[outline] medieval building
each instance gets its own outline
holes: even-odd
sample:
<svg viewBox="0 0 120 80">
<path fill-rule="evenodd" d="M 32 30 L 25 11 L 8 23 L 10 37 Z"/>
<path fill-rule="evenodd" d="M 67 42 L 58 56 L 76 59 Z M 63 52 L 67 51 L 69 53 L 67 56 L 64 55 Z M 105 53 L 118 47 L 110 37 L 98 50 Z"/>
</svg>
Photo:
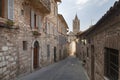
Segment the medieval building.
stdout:
<svg viewBox="0 0 120 80">
<path fill-rule="evenodd" d="M 58 27 L 62 27 L 61 26 L 63 25 L 62 24 L 58 26 L 58 5 L 57 3 L 62 1 L 60 0 L 39 0 L 41 1 L 35 0 L 0 0 L 0 80 L 13 80 L 17 77 L 27 74 L 43 67 L 47 65 L 55 62 L 59 60 L 59 52 L 59 39 L 58 39 L 60 34 L 58 34 Z M 66 27 L 66 31 L 68 27 L 67 26 L 63 26 L 64 27 Z M 64 24 L 68 24 L 64 22 L 63 20 L 63 24 Z M 64 35 L 66 35 L 65 33 L 64 31 Z M 65 42 L 64 45 L 66 44 Z"/>
<path fill-rule="evenodd" d="M 120 17 L 120 1 L 116 1 L 118 2 L 115 2 L 114 6 L 110 8 L 110 10 L 106 12 L 106 14 L 94 25 L 84 32 L 78 35 L 80 47 L 78 48 L 80 49 L 79 58 L 83 61 L 84 65 L 85 68 L 87 72 L 90 79 L 91 80 L 120 80 L 120 54 L 119 56 L 120 50 Z"/>
<path fill-rule="evenodd" d="M 75 19 L 73 21 L 73 33 L 76 34 L 80 32 L 80 19 L 79 21 L 78 17 L 76 13 Z"/>
<path fill-rule="evenodd" d="M 74 21 L 73 19 L 73 31 L 70 31 L 68 35 L 69 35 L 68 38 L 69 43 L 70 42 L 75 40 L 76 38 L 75 34 L 76 36 L 78 32 L 79 34 L 80 30 L 80 21 L 77 16 L 76 14 Z"/>
<path fill-rule="evenodd" d="M 58 55 L 60 60 L 68 56 L 68 50 L 67 52 L 68 43 L 67 39 L 68 35 L 67 37 L 68 28 L 69 29 L 67 24 L 64 18 L 61 14 L 58 14 L 58 28 L 59 42 L 59 53 L 58 51 L 59 55 Z M 61 25 L 62 25 L 62 26 L 61 27 Z"/>
<path fill-rule="evenodd" d="M 68 47 L 70 56 L 72 53 L 72 56 L 75 52 L 76 53 L 77 48 L 76 50 L 77 46 L 76 44 L 77 38 L 76 36 L 79 32 L 80 34 L 80 20 L 78 18 L 77 13 L 73 21 L 73 31 L 70 31 L 68 35 L 69 49 Z M 72 48 L 76 47 L 75 48 L 75 49 Z"/>
</svg>

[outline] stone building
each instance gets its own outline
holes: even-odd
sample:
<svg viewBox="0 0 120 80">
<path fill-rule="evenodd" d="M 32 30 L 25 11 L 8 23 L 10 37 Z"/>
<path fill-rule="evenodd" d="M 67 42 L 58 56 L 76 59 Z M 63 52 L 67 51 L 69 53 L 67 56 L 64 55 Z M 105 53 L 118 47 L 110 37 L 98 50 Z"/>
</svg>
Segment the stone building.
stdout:
<svg viewBox="0 0 120 80">
<path fill-rule="evenodd" d="M 70 31 L 68 35 L 69 49 L 69 51 L 70 55 L 76 53 L 77 49 L 77 47 L 78 47 L 76 43 L 77 43 L 77 39 L 76 35 L 79 33 L 81 33 L 80 28 L 80 21 L 77 16 L 77 15 L 76 13 L 75 19 L 73 21 L 73 31 Z M 72 48 L 73 50 L 73 45 L 75 45 L 75 49 L 73 51 Z"/>
<path fill-rule="evenodd" d="M 76 13 L 75 19 L 73 21 L 73 31 L 70 31 L 68 35 L 68 41 L 71 42 L 75 40 L 76 38 L 77 33 L 81 32 L 80 31 L 80 21 L 77 16 L 77 15 Z"/>
<path fill-rule="evenodd" d="M 80 49 L 79 57 L 82 61 L 83 59 L 85 69 L 87 70 L 88 75 L 90 78 L 90 80 L 120 80 L 120 54 L 119 56 L 120 48 L 120 15 L 120 1 L 116 2 L 115 2 L 114 6 L 110 8 L 110 10 L 106 12 L 106 14 L 94 25 L 84 32 L 78 35 L 79 39 L 79 43 L 80 45 L 79 49 Z"/>
<path fill-rule="evenodd" d="M 55 56 L 57 54 L 58 54 L 56 49 L 59 45 L 59 40 L 55 38 L 59 37 L 58 36 L 57 27 L 57 16 L 58 12 L 57 7 L 57 2 L 60 2 L 60 0 L 39 0 L 41 1 L 35 0 L 0 0 L 0 80 L 13 80 L 17 77 L 27 74 L 41 68 L 42 67 L 52 63 L 55 61 L 56 61 Z M 50 28 L 49 25 L 49 21 L 50 23 Z M 50 35 L 48 34 L 49 32 L 50 34 Z M 55 16 L 54 14 L 55 11 Z M 52 16 L 53 14 L 53 18 Z"/>
<path fill-rule="evenodd" d="M 51 64 L 52 63 L 57 61 L 58 59 L 57 54 L 59 50 L 58 48 L 59 46 L 59 42 L 58 35 L 59 37 L 58 32 L 58 16 L 57 18 L 58 12 L 58 6 L 57 2 L 61 2 L 61 0 L 51 0 L 51 10 L 50 14 L 46 15 L 46 24 L 47 22 L 46 27 L 46 38 L 47 36 L 46 41 L 47 49 L 48 61 L 50 59 Z"/>
<path fill-rule="evenodd" d="M 79 21 L 78 17 L 76 13 L 75 19 L 73 21 L 73 33 L 76 34 L 80 32 L 80 19 Z"/>
<path fill-rule="evenodd" d="M 60 60 L 68 56 L 69 55 L 65 53 L 69 53 L 67 51 L 68 47 L 67 49 L 68 45 L 67 36 L 68 29 L 69 29 L 67 24 L 64 18 L 61 14 L 58 14 L 58 28 L 59 42 L 59 55 L 58 55 Z"/>
</svg>

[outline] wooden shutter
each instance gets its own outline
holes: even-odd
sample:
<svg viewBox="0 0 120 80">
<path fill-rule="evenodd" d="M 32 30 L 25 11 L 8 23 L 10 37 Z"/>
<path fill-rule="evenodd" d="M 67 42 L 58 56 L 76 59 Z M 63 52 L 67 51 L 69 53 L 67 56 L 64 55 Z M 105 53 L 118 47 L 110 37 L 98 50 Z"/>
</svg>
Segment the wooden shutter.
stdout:
<svg viewBox="0 0 120 80">
<path fill-rule="evenodd" d="M 14 0 L 8 0 L 8 19 L 13 20 L 14 20 Z"/>
<path fill-rule="evenodd" d="M 35 11 L 31 10 L 31 27 L 34 28 L 34 12 Z"/>
<path fill-rule="evenodd" d="M 39 28 L 39 15 L 36 15 L 36 27 Z"/>
<path fill-rule="evenodd" d="M 4 1 L 0 0 L 0 17 L 2 17 L 2 6 L 3 8 L 2 2 Z"/>
<path fill-rule="evenodd" d="M 41 22 L 42 24 L 41 17 L 42 16 L 38 16 L 38 22 L 39 20 L 38 25 L 38 27 L 41 28 Z"/>
</svg>

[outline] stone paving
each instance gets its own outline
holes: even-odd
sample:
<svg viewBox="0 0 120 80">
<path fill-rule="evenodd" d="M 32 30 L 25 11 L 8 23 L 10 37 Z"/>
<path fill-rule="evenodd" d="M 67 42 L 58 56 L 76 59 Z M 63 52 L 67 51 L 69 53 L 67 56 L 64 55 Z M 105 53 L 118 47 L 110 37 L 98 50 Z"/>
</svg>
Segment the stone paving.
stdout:
<svg viewBox="0 0 120 80">
<path fill-rule="evenodd" d="M 41 69 L 38 71 L 34 72 L 29 75 L 26 76 L 19 79 L 17 80 L 88 80 L 86 73 L 85 75 L 85 70 L 83 68 L 81 63 L 77 58 L 73 57 L 68 57 L 68 58 L 62 61 L 49 66 Z"/>
</svg>

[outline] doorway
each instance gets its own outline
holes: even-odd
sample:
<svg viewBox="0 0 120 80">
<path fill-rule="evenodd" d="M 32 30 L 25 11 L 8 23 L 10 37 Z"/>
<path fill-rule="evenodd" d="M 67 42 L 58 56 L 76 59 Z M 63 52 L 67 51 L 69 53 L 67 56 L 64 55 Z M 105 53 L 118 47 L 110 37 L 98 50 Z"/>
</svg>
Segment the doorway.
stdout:
<svg viewBox="0 0 120 80">
<path fill-rule="evenodd" d="M 95 75 L 94 77 L 95 73 L 94 75 L 95 62 L 94 54 L 95 50 L 94 49 L 94 45 L 91 45 L 91 80 L 95 80 Z"/>
<path fill-rule="evenodd" d="M 54 47 L 54 62 L 58 61 L 57 60 L 56 51 L 56 47 Z"/>
<path fill-rule="evenodd" d="M 39 67 L 39 45 L 38 41 L 35 41 L 34 45 L 33 58 L 33 68 L 36 69 Z"/>
</svg>

